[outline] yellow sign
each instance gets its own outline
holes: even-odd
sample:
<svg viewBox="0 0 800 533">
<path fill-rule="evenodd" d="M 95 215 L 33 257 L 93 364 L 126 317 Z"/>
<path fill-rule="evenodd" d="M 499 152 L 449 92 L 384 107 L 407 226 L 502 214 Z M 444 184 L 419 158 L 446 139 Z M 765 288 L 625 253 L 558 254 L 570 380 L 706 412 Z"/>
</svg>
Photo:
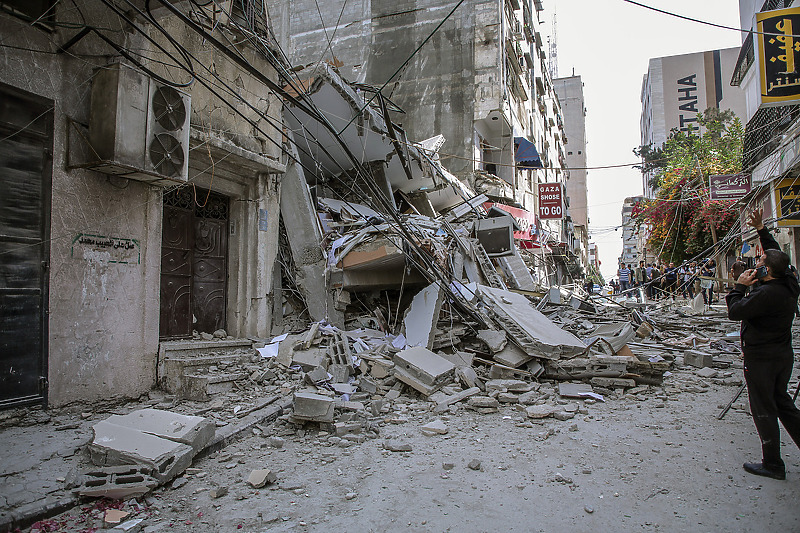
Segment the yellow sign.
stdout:
<svg viewBox="0 0 800 533">
<path fill-rule="evenodd" d="M 762 104 L 783 104 L 800 99 L 800 73 L 797 68 L 800 64 L 800 38 L 796 37 L 800 29 L 800 7 L 756 13 L 756 26 L 758 33 L 758 59 L 760 71 Z"/>
<path fill-rule="evenodd" d="M 778 227 L 800 227 L 800 177 L 794 178 L 784 178 L 780 182 L 776 183 L 774 189 L 777 221 Z"/>
</svg>

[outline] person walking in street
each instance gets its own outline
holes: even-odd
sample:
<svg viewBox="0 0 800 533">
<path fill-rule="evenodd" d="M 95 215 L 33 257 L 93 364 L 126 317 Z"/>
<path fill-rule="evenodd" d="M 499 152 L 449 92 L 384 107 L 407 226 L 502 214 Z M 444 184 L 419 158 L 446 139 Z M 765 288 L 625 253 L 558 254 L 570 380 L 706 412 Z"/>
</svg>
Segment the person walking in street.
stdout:
<svg viewBox="0 0 800 533">
<path fill-rule="evenodd" d="M 622 263 L 620 269 L 618 270 L 618 274 L 620 285 L 620 292 L 624 293 L 627 290 L 631 287 L 630 280 L 631 282 L 631 271 L 624 262 Z"/>
<path fill-rule="evenodd" d="M 785 466 L 781 457 L 779 420 L 795 443 L 800 447 L 800 413 L 788 391 L 788 385 L 794 361 L 791 329 L 797 306 L 800 285 L 789 267 L 789 256 L 780 250 L 778 244 L 762 222 L 763 210 L 757 209 L 748 215 L 748 223 L 757 230 L 764 252 L 756 263 L 757 268 L 744 271 L 726 297 L 729 319 L 741 322 L 740 338 L 744 357 L 744 374 L 753 419 L 762 444 L 762 461 L 758 463 L 744 463 L 743 468 L 749 473 L 781 480 L 785 479 Z M 749 286 L 751 293 L 745 294 Z"/>
<path fill-rule="evenodd" d="M 678 288 L 678 275 L 679 277 L 678 269 L 675 267 L 674 262 L 670 262 L 669 267 L 665 270 L 664 275 L 664 285 L 665 289 L 666 297 L 672 296 L 672 300 L 675 301 L 675 294 Z"/>
<path fill-rule="evenodd" d="M 661 272 L 658 268 L 656 262 L 652 266 L 650 278 L 650 282 L 651 297 L 655 300 L 659 299 L 659 288 L 662 280 L 661 277 Z"/>
<path fill-rule="evenodd" d="M 639 287 L 643 286 L 645 279 L 645 262 L 640 260 L 638 268 L 637 266 L 634 273 L 635 282 L 634 286 Z"/>
<path fill-rule="evenodd" d="M 695 297 L 694 288 L 695 264 L 693 263 L 687 263 L 682 268 L 682 295 L 686 298 L 690 300 Z"/>
<path fill-rule="evenodd" d="M 714 280 L 704 279 L 701 282 L 701 289 L 705 305 L 710 306 L 713 302 L 713 294 Z M 716 262 L 712 259 L 708 259 L 702 267 L 700 275 L 704 277 L 716 277 Z"/>
</svg>

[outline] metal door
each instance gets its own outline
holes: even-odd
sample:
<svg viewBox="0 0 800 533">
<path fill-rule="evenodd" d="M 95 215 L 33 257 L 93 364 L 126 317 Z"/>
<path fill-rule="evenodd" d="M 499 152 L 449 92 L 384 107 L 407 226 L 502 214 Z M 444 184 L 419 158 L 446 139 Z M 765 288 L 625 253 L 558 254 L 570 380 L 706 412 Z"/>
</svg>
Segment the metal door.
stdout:
<svg viewBox="0 0 800 533">
<path fill-rule="evenodd" d="M 162 250 L 160 336 L 164 339 L 190 338 L 193 330 L 210 333 L 225 328 L 227 273 L 227 241 L 228 197 L 198 189 L 196 193 L 189 186 L 164 194 Z"/>
<path fill-rule="evenodd" d="M 0 83 L 0 407 L 46 402 L 47 384 L 48 320 L 49 215 L 52 168 L 53 124 L 53 102 Z"/>
</svg>

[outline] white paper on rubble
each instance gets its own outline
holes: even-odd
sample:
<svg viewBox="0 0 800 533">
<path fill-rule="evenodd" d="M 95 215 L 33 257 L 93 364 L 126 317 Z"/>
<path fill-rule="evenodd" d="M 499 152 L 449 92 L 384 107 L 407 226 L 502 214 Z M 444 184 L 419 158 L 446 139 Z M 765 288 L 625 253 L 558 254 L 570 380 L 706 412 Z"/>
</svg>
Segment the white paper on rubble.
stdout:
<svg viewBox="0 0 800 533">
<path fill-rule="evenodd" d="M 262 358 L 271 358 L 277 356 L 280 342 L 284 340 L 289 334 L 282 334 L 272 339 L 271 343 L 262 348 L 257 349 Z"/>
<path fill-rule="evenodd" d="M 328 254 L 328 266 L 335 266 L 336 262 L 336 256 L 335 258 L 336 251 L 339 247 L 343 245 L 351 236 L 346 235 L 337 239 L 331 244 L 331 248 Z"/>
<path fill-rule="evenodd" d="M 398 349 L 405 349 L 407 342 L 405 336 L 401 333 L 396 336 L 392 341 L 392 346 Z"/>
</svg>

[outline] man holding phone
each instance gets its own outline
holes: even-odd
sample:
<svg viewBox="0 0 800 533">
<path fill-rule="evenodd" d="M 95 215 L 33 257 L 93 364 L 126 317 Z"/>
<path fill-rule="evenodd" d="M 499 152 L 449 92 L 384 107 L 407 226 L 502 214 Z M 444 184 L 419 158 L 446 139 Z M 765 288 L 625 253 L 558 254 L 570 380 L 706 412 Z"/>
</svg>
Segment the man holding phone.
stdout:
<svg viewBox="0 0 800 533">
<path fill-rule="evenodd" d="M 785 466 L 780 454 L 780 436 L 779 419 L 796 444 L 800 447 L 800 413 L 787 390 L 793 367 L 793 356 L 791 328 L 797 307 L 800 285 L 789 268 L 789 256 L 781 251 L 777 242 L 762 222 L 763 209 L 756 209 L 748 215 L 748 223 L 757 230 L 764 251 L 754 269 L 746 270 L 737 277 L 735 285 L 726 296 L 729 319 L 742 322 L 740 336 L 744 360 L 744 373 L 753 419 L 762 444 L 762 463 L 744 463 L 743 467 L 749 473 L 781 480 L 785 478 Z M 752 288 L 747 295 L 748 286 Z"/>
</svg>

